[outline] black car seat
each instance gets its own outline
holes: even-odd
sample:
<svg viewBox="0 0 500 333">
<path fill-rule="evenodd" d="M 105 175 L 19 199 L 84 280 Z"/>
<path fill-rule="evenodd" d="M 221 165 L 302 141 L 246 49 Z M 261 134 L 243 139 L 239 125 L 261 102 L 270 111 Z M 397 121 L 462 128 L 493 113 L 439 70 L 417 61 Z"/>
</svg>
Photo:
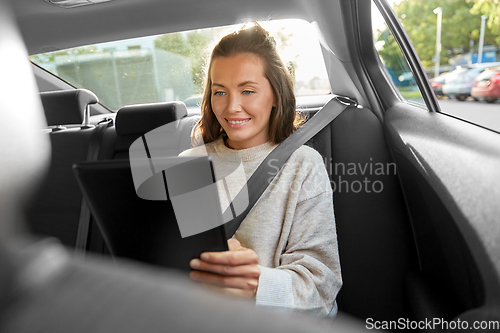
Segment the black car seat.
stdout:
<svg viewBox="0 0 500 333">
<path fill-rule="evenodd" d="M 52 152 L 50 166 L 42 184 L 26 210 L 28 225 L 34 234 L 56 237 L 66 246 L 75 247 L 77 242 L 80 222 L 83 218 L 82 214 L 87 214 L 83 198 L 73 174 L 72 165 L 77 162 L 87 160 L 99 144 L 102 131 L 89 124 L 88 119 L 90 104 L 97 103 L 98 99 L 92 92 L 82 89 L 40 93 L 46 117 L 51 123 L 52 127 L 45 131 L 51 142 Z"/>
<path fill-rule="evenodd" d="M 103 156 L 109 156 L 114 159 L 129 158 L 129 150 L 130 146 L 135 140 L 149 132 L 163 125 L 174 123 L 168 136 L 169 140 L 162 143 L 164 156 L 175 156 L 187 146 L 189 149 L 189 142 L 186 141 L 190 134 L 190 129 L 187 125 L 189 118 L 187 116 L 187 108 L 183 102 L 165 102 L 161 103 L 154 103 L 124 106 L 117 112 L 115 122 L 115 127 L 108 129 L 104 135 L 101 149 Z"/>
<path fill-rule="evenodd" d="M 98 102 L 97 96 L 91 92 L 85 89 L 76 89 L 72 90 L 41 92 L 40 97 L 43 105 L 48 126 L 55 126 L 65 124 L 88 124 L 90 113 L 89 106 Z"/>
<path fill-rule="evenodd" d="M 346 110 L 329 125 L 314 137 L 310 143 L 323 157 L 332 183 L 335 215 L 337 230 L 342 276 L 344 284 L 337 298 L 339 311 L 344 311 L 363 319 L 370 318 L 377 320 L 397 320 L 408 316 L 408 305 L 405 299 L 404 284 L 407 274 L 418 267 L 418 259 L 402 193 L 399 186 L 394 162 L 389 154 L 380 120 L 367 108 L 352 108 Z"/>
<path fill-rule="evenodd" d="M 136 140 L 147 133 L 161 126 L 168 124 L 173 124 L 172 128 L 167 136 L 169 140 L 162 143 L 162 153 L 166 156 L 176 156 L 182 151 L 191 147 L 190 140 L 190 133 L 193 126 L 193 117 L 187 117 L 187 108 L 183 102 L 164 102 L 160 103 L 153 103 L 124 106 L 116 113 L 115 122 L 115 126 L 107 127 L 104 132 L 99 149 L 99 153 L 97 159 L 101 160 L 110 159 L 128 159 L 130 145 Z M 92 218 L 88 233 L 88 250 L 95 253 L 109 254 L 106 244 L 99 228 Z"/>
</svg>

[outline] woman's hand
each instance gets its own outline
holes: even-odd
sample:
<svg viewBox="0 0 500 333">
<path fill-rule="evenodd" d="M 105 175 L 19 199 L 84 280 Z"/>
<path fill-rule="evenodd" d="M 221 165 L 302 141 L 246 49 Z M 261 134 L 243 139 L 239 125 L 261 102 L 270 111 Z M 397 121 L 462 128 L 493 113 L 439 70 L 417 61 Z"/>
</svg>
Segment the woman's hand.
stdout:
<svg viewBox="0 0 500 333">
<path fill-rule="evenodd" d="M 238 240 L 231 238 L 228 242 L 229 251 L 219 252 L 208 252 L 202 253 L 200 259 L 194 259 L 190 262 L 190 266 L 195 270 L 190 273 L 191 280 L 202 282 L 208 289 L 212 289 L 223 293 L 246 298 L 251 298 L 255 297 L 257 290 L 260 273 L 257 254 L 251 249 L 242 247 Z"/>
</svg>

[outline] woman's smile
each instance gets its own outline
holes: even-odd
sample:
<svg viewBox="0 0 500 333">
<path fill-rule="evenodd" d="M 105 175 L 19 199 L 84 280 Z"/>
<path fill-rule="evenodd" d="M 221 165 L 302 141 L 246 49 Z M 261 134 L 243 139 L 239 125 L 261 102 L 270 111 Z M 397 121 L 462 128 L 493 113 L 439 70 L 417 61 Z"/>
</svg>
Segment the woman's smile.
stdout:
<svg viewBox="0 0 500 333">
<path fill-rule="evenodd" d="M 231 128 L 240 128 L 247 124 L 247 123 L 251 121 L 251 118 L 229 118 L 231 119 L 225 118 Z"/>
</svg>

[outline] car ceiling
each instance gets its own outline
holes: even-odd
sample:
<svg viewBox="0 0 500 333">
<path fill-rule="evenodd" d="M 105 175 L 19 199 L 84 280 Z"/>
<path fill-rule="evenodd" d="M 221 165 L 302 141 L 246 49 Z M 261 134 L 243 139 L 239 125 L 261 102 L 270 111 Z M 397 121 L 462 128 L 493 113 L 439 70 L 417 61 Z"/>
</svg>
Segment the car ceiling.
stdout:
<svg viewBox="0 0 500 333">
<path fill-rule="evenodd" d="M 60 8 L 43 0 L 19 0 L 11 2 L 29 53 L 33 54 L 108 41 L 178 31 L 237 23 L 248 20 L 261 20 L 291 18 L 300 18 L 310 21 L 320 21 L 326 12 L 331 13 L 324 22 L 333 21 L 337 28 L 326 30 L 335 32 L 342 29 L 342 18 L 332 19 L 340 14 L 339 1 L 314 0 L 211 0 L 207 1 L 191 0 L 119 0 L 68 9 Z"/>
</svg>

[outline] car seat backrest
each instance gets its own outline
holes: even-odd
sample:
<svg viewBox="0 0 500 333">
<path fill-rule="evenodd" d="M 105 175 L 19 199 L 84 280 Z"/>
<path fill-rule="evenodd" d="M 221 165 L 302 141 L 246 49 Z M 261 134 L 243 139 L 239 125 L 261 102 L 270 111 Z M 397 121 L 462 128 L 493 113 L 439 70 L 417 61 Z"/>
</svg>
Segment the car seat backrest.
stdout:
<svg viewBox="0 0 500 333">
<path fill-rule="evenodd" d="M 406 305 L 404 300 L 403 285 L 406 276 L 412 269 L 419 269 L 410 225 L 407 219 L 403 197 L 398 184 L 395 166 L 390 156 L 384 137 L 382 125 L 376 116 L 366 108 L 351 108 L 344 112 L 328 126 L 315 136 L 310 143 L 324 158 L 334 192 L 333 197 L 342 274 L 344 284 L 337 298 L 339 310 L 364 319 L 370 317 L 376 320 L 395 320 L 406 317 Z"/>
<path fill-rule="evenodd" d="M 85 89 L 75 89 L 73 90 L 53 91 L 40 93 L 40 96 L 45 112 L 46 119 L 49 126 L 68 124 L 82 124 L 86 120 L 88 120 L 89 113 L 88 106 L 98 102 L 97 96 L 93 93 Z"/>
<path fill-rule="evenodd" d="M 41 184 L 26 209 L 27 222 L 32 232 L 39 235 L 56 237 L 64 244 L 71 247 L 75 246 L 77 236 L 82 204 L 82 196 L 72 171 L 72 165 L 77 162 L 87 160 L 91 140 L 96 134 L 96 129 L 91 126 L 83 126 L 85 111 L 89 105 L 97 102 L 97 98 L 92 92 L 82 89 L 48 92 L 40 93 L 47 119 L 51 119 L 50 125 L 62 125 L 63 127 L 53 129 L 46 134 L 50 137 L 52 151 L 50 167 Z"/>
<path fill-rule="evenodd" d="M 121 136 L 136 135 L 142 135 L 162 125 L 169 123 L 187 116 L 187 108 L 183 102 L 166 102 L 162 103 L 157 103 L 133 105 L 122 107 L 118 112 L 116 118 L 116 128 L 117 134 Z"/>
<path fill-rule="evenodd" d="M 168 137 L 172 139 L 167 142 L 162 142 L 162 148 L 166 156 L 174 156 L 178 154 L 180 137 L 181 138 L 179 125 L 181 119 L 187 118 L 187 108 L 183 102 L 166 102 L 162 103 L 156 103 L 126 106 L 122 108 L 117 112 L 115 128 L 116 132 L 113 139 L 107 137 L 114 134 L 108 134 L 105 138 L 105 142 L 114 141 L 114 150 L 113 154 L 114 158 L 128 158 L 130 145 L 138 138 L 159 127 L 167 124 L 176 123 L 171 129 L 171 133 Z M 103 149 L 109 149 L 109 143 L 106 143 L 107 147 Z"/>
<path fill-rule="evenodd" d="M 65 245 L 72 247 L 76 245 L 79 232 L 80 218 L 83 211 L 82 204 L 82 196 L 71 167 L 78 162 L 88 160 L 90 144 L 98 131 L 93 128 L 69 128 L 49 133 L 52 148 L 52 156 L 49 170 L 41 186 L 26 210 L 27 219 L 31 230 L 36 234 L 56 237 Z M 117 114 L 115 119 L 117 126 L 110 126 L 105 128 L 99 149 L 98 159 L 128 158 L 128 150 L 130 145 L 135 139 L 157 127 L 185 117 L 187 113 L 185 105 L 179 102 L 136 105 L 124 107 Z M 75 102 L 76 93 L 52 93 L 50 97 L 52 105 L 57 105 L 57 97 L 61 97 L 61 104 L 66 106 L 67 113 L 79 113 L 87 107 L 80 102 Z M 95 224 L 91 223 L 88 232 L 90 236 L 87 245 L 92 252 L 105 252 L 102 236 Z M 172 142 L 172 150 L 171 155 L 178 155 L 180 135 L 172 136 L 176 141 L 175 146 Z M 67 102 L 70 98 L 74 99 L 72 103 Z M 92 102 L 90 97 L 85 101 Z"/>
</svg>

